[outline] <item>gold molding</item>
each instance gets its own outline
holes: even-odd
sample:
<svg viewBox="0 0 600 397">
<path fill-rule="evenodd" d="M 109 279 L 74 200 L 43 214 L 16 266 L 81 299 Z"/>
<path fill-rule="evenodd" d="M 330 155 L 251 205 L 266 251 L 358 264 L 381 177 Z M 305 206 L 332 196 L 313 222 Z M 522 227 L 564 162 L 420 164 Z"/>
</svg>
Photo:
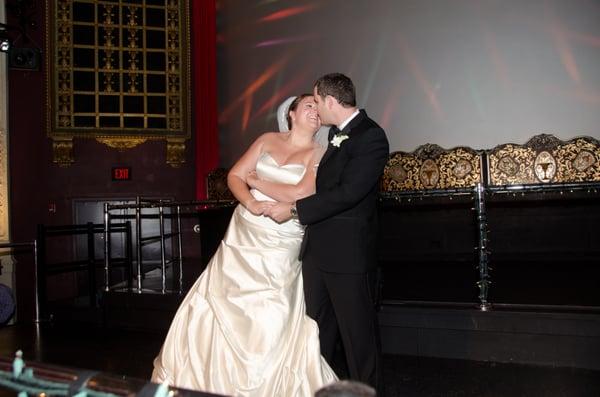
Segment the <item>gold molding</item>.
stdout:
<svg viewBox="0 0 600 397">
<path fill-rule="evenodd" d="M 424 144 L 411 153 L 399 151 L 391 153 L 384 169 L 380 187 L 381 191 L 418 191 L 432 189 L 465 188 L 472 187 L 481 182 L 481 154 L 475 150 L 467 147 L 456 147 L 452 149 L 444 149 L 434 144 Z"/>
<path fill-rule="evenodd" d="M 232 193 L 228 187 L 227 182 L 228 169 L 222 168 L 217 168 L 208 173 L 206 180 L 207 198 L 210 200 L 236 200 Z"/>
<path fill-rule="evenodd" d="M 53 162 L 58 165 L 62 167 L 67 167 L 74 163 L 73 148 L 73 138 L 58 138 L 54 137 L 52 142 L 53 144 Z"/>
<path fill-rule="evenodd" d="M 176 167 L 184 163 L 185 141 L 191 138 L 191 60 L 190 45 L 191 39 L 190 0 L 168 0 L 163 5 L 141 3 L 111 4 L 102 0 L 58 0 L 46 3 L 46 106 L 47 136 L 53 140 L 54 163 L 67 167 L 74 162 L 73 149 L 74 138 L 90 138 L 118 150 L 130 149 L 148 140 L 167 140 L 166 163 Z M 165 46 L 152 47 L 145 44 L 149 39 L 146 35 L 160 39 L 150 41 L 159 44 L 163 38 Z M 94 11 L 87 14 L 74 14 L 75 4 Z M 146 19 L 149 14 L 155 15 L 153 21 Z M 164 17 L 164 25 L 161 21 L 161 13 Z M 96 38 L 89 42 L 88 37 Z"/>
<path fill-rule="evenodd" d="M 185 139 L 167 139 L 167 157 L 166 161 L 171 167 L 175 168 L 179 167 L 185 163 Z"/>
<path fill-rule="evenodd" d="M 0 55 L 0 92 L 0 242 L 11 242 L 11 232 L 9 218 L 10 201 L 9 166 L 9 146 L 8 141 L 9 137 L 8 126 L 8 91 L 7 82 L 8 64 L 7 57 Z M 16 281 L 15 260 L 10 249 L 2 249 L 0 259 L 0 283 L 5 285 L 14 290 L 16 285 Z M 5 0 L 0 0 L 0 22 L 5 23 L 6 21 Z M 17 314 L 9 321 L 9 325 L 14 323 L 17 319 Z"/>
<path fill-rule="evenodd" d="M 8 185 L 8 159 L 6 154 L 8 153 L 8 143 L 6 131 L 0 127 L 0 241 L 10 241 L 8 215 L 9 204 Z M 0 107 L 1 111 L 5 111 L 5 107 L 6 103 L 3 97 L 0 100 Z M 0 122 L 3 118 L 0 115 Z M 0 68 L 1 69 L 3 65 Z"/>
<path fill-rule="evenodd" d="M 548 134 L 541 134 L 533 137 L 526 143 L 522 145 L 509 143 L 498 146 L 488 152 L 489 181 L 492 186 L 551 183 L 600 182 L 600 141 L 593 138 L 584 136 L 565 141 Z"/>
<path fill-rule="evenodd" d="M 133 148 L 147 141 L 147 138 L 122 137 L 112 137 L 108 138 L 104 137 L 99 137 L 95 139 L 101 143 L 111 148 L 118 149 L 116 150 L 122 151 Z"/>
</svg>

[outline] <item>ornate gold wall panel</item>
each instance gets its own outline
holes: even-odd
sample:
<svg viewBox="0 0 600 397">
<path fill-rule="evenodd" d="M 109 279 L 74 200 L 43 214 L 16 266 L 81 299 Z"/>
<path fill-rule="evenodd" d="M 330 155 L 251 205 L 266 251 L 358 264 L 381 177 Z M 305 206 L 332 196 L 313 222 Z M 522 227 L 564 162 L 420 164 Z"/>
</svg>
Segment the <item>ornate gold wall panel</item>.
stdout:
<svg viewBox="0 0 600 397">
<path fill-rule="evenodd" d="M 73 163 L 73 138 L 93 138 L 109 146 L 122 150 L 135 146 L 149 139 L 168 140 L 168 163 L 175 166 L 184 162 L 185 141 L 190 138 L 191 118 L 190 64 L 189 41 L 190 33 L 189 0 L 58 0 L 47 2 L 47 49 L 48 98 L 47 114 L 48 134 L 54 141 L 54 161 L 62 166 Z M 177 142 L 174 150 L 172 142 Z"/>
<path fill-rule="evenodd" d="M 7 58 L 7 54 L 0 54 L 0 84 L 0 241 L 7 242 L 10 238 L 9 234 L 8 213 L 9 204 L 8 199 L 8 138 L 7 134 L 8 128 L 8 96 L 7 79 L 8 73 Z M 0 22 L 5 24 L 5 0 L 0 0 Z"/>
<path fill-rule="evenodd" d="M 560 140 L 552 135 L 543 134 L 532 137 L 525 145 L 509 144 L 500 145 L 488 152 L 489 172 L 489 183 L 494 186 L 549 183 L 600 182 L 600 142 L 590 137 L 580 137 L 565 141 Z"/>
<path fill-rule="evenodd" d="M 0 242 L 10 242 L 9 211 L 9 190 L 8 177 L 9 173 L 8 150 L 8 100 L 7 77 L 8 73 L 7 58 L 6 54 L 0 54 L 0 86 Z M 15 276 L 14 267 L 15 261 L 12 255 L 6 253 L 7 249 L 3 249 L 3 254 L 0 258 L 0 282 L 12 289 L 15 285 Z M 5 23 L 5 0 L 0 0 L 0 22 Z"/>
<path fill-rule="evenodd" d="M 447 150 L 433 144 L 428 144 L 418 147 L 413 153 L 399 152 L 392 152 L 384 170 L 384 174 L 381 180 L 381 191 L 415 191 L 431 189 L 443 189 L 472 187 L 481 181 L 481 157 L 475 150 L 465 147 L 459 147 Z"/>
<path fill-rule="evenodd" d="M 235 200 L 235 198 L 229 189 L 227 183 L 227 178 L 228 170 L 223 168 L 217 168 L 209 173 L 207 176 L 207 198 L 210 200 Z"/>
</svg>

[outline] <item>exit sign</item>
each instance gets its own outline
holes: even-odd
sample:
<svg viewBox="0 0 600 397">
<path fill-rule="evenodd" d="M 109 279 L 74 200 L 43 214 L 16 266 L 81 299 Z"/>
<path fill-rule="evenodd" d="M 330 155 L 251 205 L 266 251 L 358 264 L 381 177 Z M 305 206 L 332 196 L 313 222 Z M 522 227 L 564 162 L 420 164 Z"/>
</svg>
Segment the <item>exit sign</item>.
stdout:
<svg viewBox="0 0 600 397">
<path fill-rule="evenodd" d="M 130 180 L 131 178 L 131 167 L 113 167 L 112 170 L 112 179 L 113 181 L 117 181 Z"/>
</svg>

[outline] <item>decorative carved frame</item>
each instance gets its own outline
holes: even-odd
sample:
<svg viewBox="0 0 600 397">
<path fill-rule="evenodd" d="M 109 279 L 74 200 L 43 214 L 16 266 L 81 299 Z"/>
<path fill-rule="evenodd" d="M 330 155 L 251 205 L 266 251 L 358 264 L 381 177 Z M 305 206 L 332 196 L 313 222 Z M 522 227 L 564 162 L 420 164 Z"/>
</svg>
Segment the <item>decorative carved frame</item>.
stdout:
<svg viewBox="0 0 600 397">
<path fill-rule="evenodd" d="M 224 168 L 216 168 L 207 175 L 207 198 L 210 200 L 236 200 L 232 193 L 229 189 L 227 183 L 227 175 L 229 170 Z"/>
<path fill-rule="evenodd" d="M 466 147 L 458 147 L 447 150 L 435 144 L 426 144 L 409 153 L 400 151 L 391 153 L 382 175 L 380 190 L 384 192 L 401 191 L 417 191 L 435 189 L 453 189 L 473 187 L 481 182 L 481 155 L 473 149 Z"/>
<path fill-rule="evenodd" d="M 164 0 L 165 25 L 156 29 L 164 33 L 164 71 L 149 71 L 140 65 L 145 58 L 152 50 L 148 50 L 144 37 L 142 46 L 136 46 L 136 31 L 143 37 L 148 29 L 144 23 L 136 24 L 136 9 L 142 9 L 142 15 L 147 15 L 145 11 L 148 7 L 160 8 L 164 6 L 102 0 L 58 0 L 46 2 L 46 61 L 47 101 L 46 112 L 47 134 L 53 141 L 53 161 L 62 166 L 68 166 L 74 162 L 73 149 L 73 138 L 92 138 L 112 148 L 123 150 L 134 147 L 148 140 L 167 140 L 166 162 L 175 168 L 184 162 L 185 142 L 190 138 L 191 122 L 191 77 L 189 0 Z M 96 81 L 94 89 L 95 97 L 94 112 L 84 114 L 89 118 L 96 117 L 95 125 L 91 128 L 74 125 L 75 112 L 73 78 L 73 72 L 81 69 L 74 65 L 73 49 L 78 46 L 73 45 L 74 27 L 72 14 L 74 3 L 95 6 L 95 23 L 89 23 L 95 30 L 95 43 L 88 48 L 95 51 L 94 71 Z M 148 128 L 147 85 L 143 85 L 146 76 L 154 73 L 160 75 L 164 72 L 165 96 L 164 113 L 150 115 L 165 118 L 165 128 Z M 144 100 L 144 112 L 133 114 L 139 118 L 143 114 L 144 126 L 132 128 L 124 126 L 124 120 L 131 115 L 123 112 L 124 95 L 133 91 L 126 92 L 127 78 L 135 92 L 138 77 L 144 94 L 134 93 Z M 121 121 L 118 127 L 100 126 L 99 118 L 106 114 L 99 112 L 99 95 L 120 95 L 120 110 L 110 114 Z M 129 21 L 124 14 L 126 9 L 131 9 Z M 114 9 L 116 15 L 107 13 L 105 9 Z M 129 67 L 124 65 L 129 59 Z"/>
<path fill-rule="evenodd" d="M 577 137 L 567 141 L 563 141 L 550 134 L 541 134 L 533 137 L 524 145 L 512 144 L 512 143 L 500 145 L 488 152 L 489 184 L 493 186 L 555 183 L 592 182 L 600 182 L 600 141 L 590 137 Z"/>
<path fill-rule="evenodd" d="M 9 195 L 9 164 L 8 157 L 9 153 L 8 136 L 8 89 L 7 85 L 8 67 L 8 57 L 4 54 L 0 54 L 0 90 L 0 242 L 10 242 L 11 238 L 9 219 L 10 198 Z M 12 289 L 15 285 L 15 262 L 14 258 L 11 254 L 7 254 L 8 249 L 2 249 L 3 254 L 0 258 L 0 283 L 6 285 Z M 0 22 L 6 23 L 5 6 L 5 0 L 0 0 Z"/>
</svg>

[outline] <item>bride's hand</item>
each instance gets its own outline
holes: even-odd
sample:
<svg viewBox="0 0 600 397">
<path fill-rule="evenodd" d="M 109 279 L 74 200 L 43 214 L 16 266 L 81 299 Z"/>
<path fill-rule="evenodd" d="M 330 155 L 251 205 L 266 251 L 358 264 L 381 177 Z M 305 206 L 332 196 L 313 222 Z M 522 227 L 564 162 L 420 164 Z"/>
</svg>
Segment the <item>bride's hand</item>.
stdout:
<svg viewBox="0 0 600 397">
<path fill-rule="evenodd" d="M 246 182 L 250 188 L 256 188 L 256 183 L 259 179 L 256 173 L 256 171 L 252 171 L 247 175 L 246 180 Z"/>
<path fill-rule="evenodd" d="M 274 204 L 274 202 L 266 201 L 261 201 L 254 199 L 249 201 L 245 204 L 246 209 L 255 215 L 261 215 L 266 211 L 271 208 Z"/>
</svg>

